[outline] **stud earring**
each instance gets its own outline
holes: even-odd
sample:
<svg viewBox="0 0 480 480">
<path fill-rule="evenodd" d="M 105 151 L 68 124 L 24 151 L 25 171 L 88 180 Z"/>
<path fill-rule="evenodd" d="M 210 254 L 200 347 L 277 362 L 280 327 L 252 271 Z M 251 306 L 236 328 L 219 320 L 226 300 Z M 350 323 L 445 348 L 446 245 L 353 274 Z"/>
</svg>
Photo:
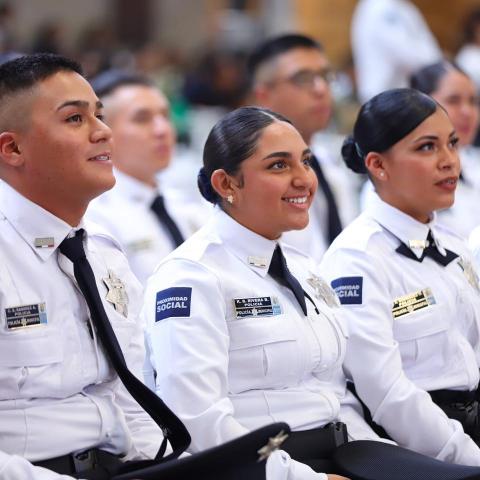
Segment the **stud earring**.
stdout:
<svg viewBox="0 0 480 480">
<path fill-rule="evenodd" d="M 383 178 L 385 175 L 385 173 L 384 172 L 380 172 L 380 176 Z"/>
<path fill-rule="evenodd" d="M 226 199 L 228 203 L 233 204 L 234 198 L 232 197 L 234 196 L 230 194 L 230 195 L 227 196 Z"/>
</svg>

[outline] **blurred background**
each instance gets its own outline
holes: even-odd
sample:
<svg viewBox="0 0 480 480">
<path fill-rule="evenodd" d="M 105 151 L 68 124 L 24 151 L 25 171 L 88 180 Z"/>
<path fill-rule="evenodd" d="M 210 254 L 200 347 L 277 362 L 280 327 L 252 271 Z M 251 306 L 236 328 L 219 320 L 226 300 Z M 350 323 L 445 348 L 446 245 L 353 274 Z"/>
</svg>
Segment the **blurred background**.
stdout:
<svg viewBox="0 0 480 480">
<path fill-rule="evenodd" d="M 341 132 L 348 131 L 358 106 L 356 102 L 355 80 L 350 43 L 351 18 L 358 0 L 80 0 L 17 0 L 0 2 L 0 48 L 2 52 L 11 51 L 27 52 L 46 51 L 68 55 L 81 62 L 89 77 L 108 67 L 135 68 L 153 76 L 171 101 L 173 117 L 181 143 L 203 143 L 204 131 L 192 132 L 191 126 L 196 110 L 200 109 L 205 129 L 209 129 L 208 115 L 202 107 L 209 107 L 213 118 L 217 118 L 216 109 L 229 109 L 242 104 L 245 91 L 244 66 L 245 55 L 263 38 L 279 33 L 297 31 L 311 35 L 323 43 L 334 68 L 339 72 L 336 83 L 332 87 L 336 98 L 335 129 Z M 480 0 L 414 0 L 413 3 L 421 12 L 447 58 L 453 58 L 462 44 L 465 20 L 473 9 L 480 6 Z"/>
</svg>

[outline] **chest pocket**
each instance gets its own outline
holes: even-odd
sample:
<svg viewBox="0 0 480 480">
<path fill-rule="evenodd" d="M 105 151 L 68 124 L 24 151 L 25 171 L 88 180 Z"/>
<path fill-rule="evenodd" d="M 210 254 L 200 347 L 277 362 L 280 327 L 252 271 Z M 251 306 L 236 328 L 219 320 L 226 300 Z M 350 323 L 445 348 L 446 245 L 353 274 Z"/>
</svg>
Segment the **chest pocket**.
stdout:
<svg viewBox="0 0 480 480">
<path fill-rule="evenodd" d="M 62 376 L 63 370 L 62 366 L 63 360 L 63 344 L 60 332 L 48 331 L 42 327 L 33 328 L 0 336 L 0 400 L 9 400 L 20 398 L 42 397 L 47 390 L 50 396 L 54 397 L 61 394 L 63 382 Z"/>
<path fill-rule="evenodd" d="M 293 324 L 286 321 L 284 315 L 276 315 L 274 316 L 251 317 L 229 320 L 228 325 L 230 337 L 229 362 L 229 387 L 231 392 L 235 393 L 258 388 L 278 388 L 287 385 L 300 375 L 300 354 L 298 350 L 297 337 Z"/>
<path fill-rule="evenodd" d="M 398 342 L 403 366 L 409 378 L 420 378 L 432 375 L 432 372 L 444 370 L 446 358 L 451 358 L 449 350 L 450 346 L 448 333 L 449 325 L 441 305 L 435 304 L 400 317 L 393 320 L 393 331 L 394 337 Z"/>
</svg>

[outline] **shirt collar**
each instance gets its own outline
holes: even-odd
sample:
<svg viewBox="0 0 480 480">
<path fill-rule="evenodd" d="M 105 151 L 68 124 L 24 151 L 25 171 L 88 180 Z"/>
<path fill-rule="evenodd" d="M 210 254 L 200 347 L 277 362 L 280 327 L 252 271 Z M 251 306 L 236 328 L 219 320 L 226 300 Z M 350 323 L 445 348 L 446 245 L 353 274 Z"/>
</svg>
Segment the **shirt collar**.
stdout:
<svg viewBox="0 0 480 480">
<path fill-rule="evenodd" d="M 417 258 L 421 258 L 424 248 L 422 245 L 426 240 L 429 231 L 431 229 L 437 248 L 444 256 L 446 253 L 439 241 L 439 236 L 437 233 L 437 215 L 433 211 L 430 221 L 425 224 L 418 221 L 409 215 L 399 210 L 381 199 L 375 191 L 372 197 L 372 201 L 366 209 L 366 214 L 375 220 L 408 247 L 410 248 Z"/>
<path fill-rule="evenodd" d="M 36 254 L 43 260 L 47 260 L 69 233 L 83 226 L 83 219 L 79 226 L 74 229 L 68 224 L 25 197 L 18 192 L 5 182 L 0 181 L 0 211 L 11 225 Z"/>
<path fill-rule="evenodd" d="M 112 190 L 112 193 L 116 193 L 129 200 L 150 206 L 155 198 L 159 193 L 158 187 L 155 188 L 139 180 L 116 169 L 115 168 L 114 173 L 116 179 L 116 183 Z"/>
<path fill-rule="evenodd" d="M 252 231 L 240 224 L 218 207 L 216 207 L 212 220 L 216 231 L 225 246 L 225 248 L 231 252 L 252 270 L 264 278 L 267 275 L 273 253 L 278 241 L 270 240 Z"/>
</svg>

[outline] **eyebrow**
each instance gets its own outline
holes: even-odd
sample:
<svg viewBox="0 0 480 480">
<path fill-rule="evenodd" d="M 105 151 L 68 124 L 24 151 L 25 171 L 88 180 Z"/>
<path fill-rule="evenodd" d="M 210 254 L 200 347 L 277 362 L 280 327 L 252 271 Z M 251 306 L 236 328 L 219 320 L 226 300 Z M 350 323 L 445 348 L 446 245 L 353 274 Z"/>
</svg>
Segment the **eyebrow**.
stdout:
<svg viewBox="0 0 480 480">
<path fill-rule="evenodd" d="M 261 160 L 266 160 L 272 158 L 279 158 L 277 157 L 285 158 L 289 158 L 293 155 L 289 152 L 282 151 L 278 152 L 274 152 L 268 155 Z M 302 156 L 303 156 L 307 154 L 311 154 L 311 150 L 308 148 L 302 152 Z"/>
<path fill-rule="evenodd" d="M 74 106 L 80 108 L 86 109 L 90 105 L 88 101 L 80 100 L 72 100 L 62 103 L 57 109 L 57 111 L 67 107 Z M 103 104 L 100 100 L 95 103 L 95 108 L 97 109 L 101 109 L 103 108 Z"/>
<path fill-rule="evenodd" d="M 421 141 L 428 140 L 438 140 L 439 138 L 438 136 L 434 135 L 424 135 L 426 136 L 422 136 L 414 140 L 413 143 L 417 143 Z M 450 138 L 456 135 L 456 131 L 454 130 L 449 134 L 449 138 Z"/>
</svg>

